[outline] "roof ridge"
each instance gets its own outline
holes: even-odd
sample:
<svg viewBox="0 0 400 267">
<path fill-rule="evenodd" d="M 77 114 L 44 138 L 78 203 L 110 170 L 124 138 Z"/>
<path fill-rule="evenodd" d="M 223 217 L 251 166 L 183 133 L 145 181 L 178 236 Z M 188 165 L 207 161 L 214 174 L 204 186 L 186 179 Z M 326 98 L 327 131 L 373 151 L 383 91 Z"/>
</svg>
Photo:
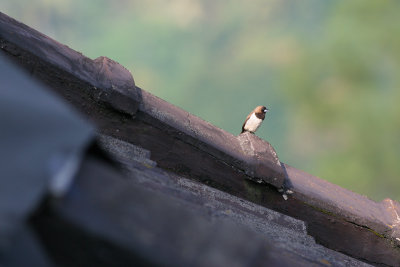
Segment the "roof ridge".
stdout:
<svg viewBox="0 0 400 267">
<path fill-rule="evenodd" d="M 102 133 L 151 151 L 151 160 L 155 161 L 159 167 L 201 182 L 239 197 L 305 221 L 309 226 L 310 234 L 326 246 L 371 262 L 394 265 L 400 262 L 400 226 L 398 222 L 399 203 L 392 200 L 385 200 L 379 203 L 277 161 L 276 152 L 268 142 L 250 134 L 237 137 L 137 87 L 129 73 L 119 64 L 104 57 L 93 61 L 79 53 L 0 13 L 0 46 L 3 51 L 66 99 L 72 103 L 94 122 Z M 284 201 L 276 189 L 282 186 L 285 181 L 292 186 L 293 193 L 288 201 Z M 248 146 L 248 141 L 255 148 L 262 150 L 255 151 Z M 262 181 L 261 185 L 247 180 Z"/>
</svg>

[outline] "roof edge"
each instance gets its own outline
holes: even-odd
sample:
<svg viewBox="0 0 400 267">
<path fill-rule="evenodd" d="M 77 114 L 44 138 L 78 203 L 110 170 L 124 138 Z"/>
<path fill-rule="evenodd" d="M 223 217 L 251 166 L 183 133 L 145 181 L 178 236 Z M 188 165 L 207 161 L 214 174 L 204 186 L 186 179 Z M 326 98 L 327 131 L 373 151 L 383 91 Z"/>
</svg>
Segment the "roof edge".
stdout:
<svg viewBox="0 0 400 267">
<path fill-rule="evenodd" d="M 136 113 L 139 104 L 132 100 L 138 99 L 138 93 L 136 89 L 134 80 L 130 72 L 120 64 L 112 60 L 105 57 L 101 57 L 91 60 L 80 53 L 17 21 L 0 12 L 0 39 L 4 40 L 1 44 L 2 50 L 6 51 L 10 54 L 18 57 L 22 50 L 30 53 L 52 65 L 68 73 L 90 85 L 94 88 L 99 88 L 101 92 L 93 90 L 93 94 L 98 100 L 108 104 L 118 111 L 132 115 Z M 4 41 L 17 46 L 17 50 L 8 46 Z M 124 96 L 131 98 L 128 105 L 125 100 Z"/>
<path fill-rule="evenodd" d="M 369 246 L 353 244 L 357 249 L 345 248 L 343 252 L 374 262 L 391 263 L 387 256 L 400 261 L 400 203 L 387 199 L 379 203 L 289 166 L 280 163 L 275 151 L 269 143 L 248 132 L 237 137 L 137 87 L 129 71 L 116 62 L 104 57 L 92 60 L 9 17 L 0 12 L 0 46 L 3 51 L 51 87 L 81 110 L 97 124 L 101 132 L 141 146 L 151 151 L 152 157 L 160 166 L 219 188 L 230 193 L 303 220 L 316 227 L 313 235 L 323 243 L 331 241 L 318 235 L 323 231 L 330 231 L 328 236 L 333 237 L 338 229 L 337 223 L 348 229 L 355 229 L 367 239 Z M 294 192 L 286 202 L 275 192 L 262 185 L 246 183 L 243 178 L 265 183 L 276 188 L 285 184 Z M 337 243 L 325 244 L 337 250 L 342 249 Z M 375 244 L 380 244 L 383 248 L 378 250 Z"/>
<path fill-rule="evenodd" d="M 90 59 L 70 48 L 57 42 L 45 35 L 11 18 L 4 14 L 0 13 L 0 38 L 24 51 L 34 55 L 42 60 L 90 85 L 92 90 L 88 90 L 94 99 L 113 108 L 118 111 L 134 116 L 138 109 L 152 117 L 157 119 L 180 132 L 177 137 L 183 138 L 187 141 L 196 140 L 207 144 L 207 146 L 197 146 L 228 164 L 245 172 L 251 179 L 268 183 L 276 187 L 282 187 L 285 176 L 284 171 L 274 149 L 268 142 L 252 136 L 248 136 L 248 145 L 256 142 L 257 146 L 264 147 L 263 151 L 251 151 L 245 147 L 242 149 L 243 145 L 238 138 L 171 104 L 135 86 L 134 80 L 130 72 L 118 63 L 105 57 L 100 57 L 94 60 Z M 8 53 L 15 54 L 4 42 L 1 48 Z M 190 136 L 192 138 L 186 138 L 182 135 Z"/>
</svg>

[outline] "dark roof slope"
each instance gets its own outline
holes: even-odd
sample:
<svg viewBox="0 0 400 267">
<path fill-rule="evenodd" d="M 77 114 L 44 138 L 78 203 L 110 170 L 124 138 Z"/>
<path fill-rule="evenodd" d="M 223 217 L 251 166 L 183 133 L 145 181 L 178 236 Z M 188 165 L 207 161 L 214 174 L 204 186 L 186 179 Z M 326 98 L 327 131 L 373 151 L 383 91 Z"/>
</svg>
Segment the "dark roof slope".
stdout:
<svg viewBox="0 0 400 267">
<path fill-rule="evenodd" d="M 129 72 L 117 63 L 106 58 L 91 60 L 30 28 L 0 13 L 0 47 L 11 58 L 47 84 L 51 88 L 74 105 L 95 123 L 102 134 L 119 139 L 151 152 L 151 162 L 156 162 L 159 167 L 178 176 L 171 181 L 186 181 L 182 176 L 215 188 L 229 194 L 231 198 L 237 198 L 245 200 L 263 207 L 291 216 L 306 222 L 308 234 L 314 237 L 317 243 L 370 263 L 397 266 L 400 262 L 399 204 L 389 199 L 379 203 L 305 173 L 280 162 L 274 150 L 269 143 L 251 134 L 243 134 L 236 137 L 152 95 L 136 86 Z M 283 186 L 288 187 L 294 192 L 286 202 L 276 189 Z M 255 216 L 242 224 L 261 232 L 263 227 L 257 228 L 257 214 L 248 211 Z M 300 248 L 290 247 L 288 241 L 285 248 L 293 253 L 293 257 L 302 257 L 311 251 L 301 252 Z M 300 231 L 296 234 L 303 236 L 318 255 L 325 255 L 322 248 L 316 245 Z M 198 189 L 202 185 L 191 181 L 192 186 L 185 189 L 190 198 L 196 199 L 196 185 Z M 208 198 L 207 204 L 218 214 L 218 202 L 213 202 Z M 233 214 L 240 214 L 240 210 L 237 206 L 226 203 Z M 165 191 L 169 188 L 160 184 L 161 180 L 153 181 L 149 178 L 149 183 L 154 187 L 159 184 Z M 118 157 L 119 162 L 126 163 L 130 156 L 124 158 Z M 305 261 L 318 262 L 316 258 L 305 257 Z M 233 215 L 229 219 L 238 222 L 240 217 Z M 193 207 L 187 200 L 182 206 Z M 210 192 L 221 192 L 204 187 Z M 331 250 L 329 254 L 334 258 L 335 253 Z M 147 177 L 145 172 L 137 176 Z M 184 187 L 181 182 L 179 191 Z M 280 251 L 282 246 L 277 243 Z M 121 149 L 127 149 L 125 144 Z"/>
<path fill-rule="evenodd" d="M 307 234 L 307 228 L 304 222 L 263 207 L 200 183 L 169 172 L 162 171 L 158 168 L 154 167 L 155 163 L 148 165 L 150 153 L 123 141 L 107 136 L 102 136 L 100 139 L 103 147 L 112 154 L 118 162 L 122 162 L 128 177 L 132 179 L 137 186 L 141 187 L 143 191 L 148 190 L 172 199 L 184 207 L 209 221 L 218 223 L 229 222 L 252 230 L 257 236 L 256 241 L 260 238 L 267 242 L 269 249 L 262 251 L 277 263 L 301 266 L 321 265 L 328 263 L 337 266 L 363 266 L 364 264 L 342 254 L 335 252 L 315 243 L 314 239 Z M 242 240 L 242 244 L 238 247 L 253 246 L 253 233 L 247 237 L 234 237 Z M 192 240 L 198 238 L 195 228 L 192 237 L 185 237 L 185 246 L 191 246 Z M 229 266 L 233 265 L 243 266 L 243 264 L 234 261 L 229 264 L 220 266 Z M 212 236 L 205 238 L 212 240 Z M 252 262 L 248 262 L 244 265 L 248 265 Z"/>
<path fill-rule="evenodd" d="M 58 229 L 51 229 L 51 224 L 66 221 L 81 229 L 86 229 L 99 239 L 107 241 L 127 251 L 126 255 L 117 257 L 121 263 L 143 261 L 149 264 L 179 266 L 322 266 L 330 264 L 336 266 L 366 266 L 366 264 L 317 244 L 307 233 L 306 225 L 301 221 L 244 200 L 202 184 L 159 169 L 148 157 L 150 153 L 141 148 L 111 137 L 101 136 L 101 145 L 111 153 L 115 159 L 122 163 L 126 174 L 126 178 L 103 166 L 99 167 L 95 160 L 87 160 L 78 176 L 77 181 L 68 194 L 53 205 L 54 215 L 47 215 L 47 222 L 41 215 L 36 219 L 35 223 L 49 248 L 56 256 L 57 261 L 67 263 L 74 266 L 92 262 L 95 248 L 109 250 L 98 244 L 94 245 L 89 241 L 80 242 L 81 250 L 90 251 L 82 258 L 68 258 L 55 248 L 63 238 L 65 227 Z M 68 249 L 72 251 L 78 250 L 75 244 L 67 244 Z M 94 237 L 85 237 L 89 240 Z"/>
</svg>

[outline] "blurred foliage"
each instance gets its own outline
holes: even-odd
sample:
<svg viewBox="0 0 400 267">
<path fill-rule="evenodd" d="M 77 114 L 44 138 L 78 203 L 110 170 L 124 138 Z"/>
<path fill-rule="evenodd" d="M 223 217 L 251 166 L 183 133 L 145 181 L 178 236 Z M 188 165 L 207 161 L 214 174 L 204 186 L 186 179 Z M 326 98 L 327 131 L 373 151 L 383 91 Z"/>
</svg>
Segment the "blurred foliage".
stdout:
<svg viewBox="0 0 400 267">
<path fill-rule="evenodd" d="M 136 1 L 130 0 L 99 1 L 61 0 L 31 0 L 28 5 L 25 0 L 2 0 L 0 10 L 92 58 L 103 55 L 112 58 L 131 70 L 138 86 L 236 135 L 246 115 L 257 105 L 265 104 L 272 110 L 257 134 L 274 145 L 282 161 L 339 185 L 378 200 L 388 197 L 400 200 L 400 163 L 400 107 L 397 103 L 400 99 L 400 25 L 397 21 L 400 10 L 400 1 L 320 1 L 316 0 L 298 1 L 273 1 L 167 0 Z"/>
</svg>

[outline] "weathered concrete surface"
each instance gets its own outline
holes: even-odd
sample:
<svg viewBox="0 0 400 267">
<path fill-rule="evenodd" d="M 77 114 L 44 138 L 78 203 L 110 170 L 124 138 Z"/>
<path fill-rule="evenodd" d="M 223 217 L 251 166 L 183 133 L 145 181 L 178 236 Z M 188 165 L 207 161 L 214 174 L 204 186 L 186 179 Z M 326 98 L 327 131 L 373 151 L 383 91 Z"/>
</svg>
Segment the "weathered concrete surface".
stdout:
<svg viewBox="0 0 400 267">
<path fill-rule="evenodd" d="M 173 266 L 325 266 L 329 264 L 335 266 L 367 266 L 367 264 L 316 244 L 313 238 L 308 236 L 304 222 L 294 219 L 223 192 L 164 171 L 156 167 L 149 167 L 145 162 L 150 159 L 140 158 L 148 153 L 139 153 L 138 160 L 124 161 L 127 152 L 136 153 L 140 148 L 113 138 L 104 137 L 102 142 L 119 162 L 121 158 L 129 171 L 127 177 L 123 177 L 102 163 L 92 158 L 86 160 L 71 191 L 65 198 L 51 202 L 46 212 L 37 215 L 33 222 L 56 262 L 71 266 L 81 266 L 95 262 L 97 266 L 116 265 L 112 259 L 122 266 L 129 266 L 138 261 L 149 264 Z M 85 251 L 81 257 L 70 257 L 61 250 L 72 252 L 79 250 Z M 86 234 L 85 238 L 79 238 L 80 231 Z M 96 250 L 102 251 L 103 258 L 96 254 Z"/>
<path fill-rule="evenodd" d="M 327 262 L 334 266 L 363 266 L 363 263 L 331 250 L 325 248 L 315 243 L 314 239 L 308 235 L 306 226 L 304 222 L 255 204 L 202 184 L 173 174 L 168 172 L 164 172 L 157 168 L 149 168 L 143 159 L 140 160 L 138 165 L 136 160 L 127 162 L 124 161 L 126 151 L 135 151 L 140 149 L 128 143 L 115 139 L 111 137 L 103 136 L 102 140 L 103 147 L 112 152 L 114 159 L 125 164 L 127 169 L 129 170 L 128 175 L 137 185 L 142 186 L 148 190 L 172 197 L 177 200 L 187 202 L 181 205 L 188 208 L 198 214 L 203 214 L 216 220 L 223 218 L 248 228 L 255 232 L 273 244 L 272 246 L 279 250 L 279 255 L 284 254 L 295 254 L 306 260 L 306 265 L 324 265 L 323 262 Z M 299 261 L 295 266 L 301 266 Z M 146 153 L 139 154 L 145 156 Z"/>
<path fill-rule="evenodd" d="M 270 165 L 273 160 L 264 161 L 259 173 L 269 172 L 267 176 L 257 177 L 254 155 L 250 156 L 242 149 L 243 137 L 236 137 L 136 87 L 132 91 L 132 95 L 117 87 L 105 88 L 109 85 L 99 85 L 97 75 L 99 68 L 84 62 L 91 60 L 0 13 L 0 47 L 6 54 L 47 84 L 56 92 L 72 103 L 96 123 L 102 133 L 115 137 L 151 151 L 151 158 L 160 167 L 201 182 L 242 198 L 305 221 L 309 226 L 309 233 L 326 246 L 369 262 L 396 266 L 400 261 L 400 253 L 398 245 L 399 221 L 398 217 L 399 203 L 389 200 L 378 203 L 300 171 L 285 165 L 287 172 L 279 173 L 281 178 L 286 176 L 294 194 L 286 202 L 276 191 L 276 187 L 280 187 L 283 179 L 274 180 L 277 176 L 274 171 L 281 169 L 276 165 Z M 245 179 L 262 180 L 267 184 L 255 184 Z M 42 44 L 50 48 L 44 53 L 40 48 Z M 113 98 L 114 93 L 119 97 Z"/>
<path fill-rule="evenodd" d="M 133 179 L 127 179 L 95 159 L 88 159 L 84 164 L 69 195 L 51 204 L 48 209 L 35 216 L 33 223 L 50 254 L 59 266 L 186 266 L 277 266 L 277 257 L 281 266 L 291 266 L 296 262 L 308 267 L 310 262 L 293 253 L 282 259 L 278 255 L 279 251 L 266 240 L 253 231 L 222 218 L 211 219 L 200 208 L 193 212 L 184 200 L 179 200 L 165 194 L 149 191 L 146 187 L 137 185 Z M 153 171 L 153 175 L 162 175 L 162 173 Z M 71 257 L 70 253 L 74 254 L 79 256 Z M 149 169 L 143 165 L 145 172 Z"/>
<path fill-rule="evenodd" d="M 245 155 L 249 157 L 248 161 L 252 161 L 252 165 L 245 169 L 245 173 L 253 177 L 270 177 L 275 183 L 269 182 L 274 185 L 279 180 L 278 185 L 281 186 L 284 184 L 281 181 L 285 179 L 285 174 L 282 170 L 282 167 L 276 152 L 274 148 L 270 144 L 264 140 L 249 132 L 241 133 L 237 138 L 242 149 Z"/>
<path fill-rule="evenodd" d="M 90 93 L 94 97 L 119 111 L 132 115 L 137 111 L 138 103 L 133 99 L 140 99 L 132 76 L 129 71 L 118 63 L 105 57 L 100 57 L 94 60 L 89 59 L 76 51 L 51 39 L 45 35 L 18 22 L 0 12 L 0 48 L 16 58 L 24 58 L 30 66 L 29 71 L 33 74 L 38 71 L 49 70 L 48 74 L 64 72 L 68 73 L 73 77 L 70 82 L 74 80 L 78 80 L 82 83 L 86 84 L 82 89 L 86 87 L 91 87 Z M 59 82 L 69 82 L 68 79 L 63 79 Z M 30 54 L 35 57 L 27 57 L 26 53 Z M 43 61 L 45 61 L 48 66 L 43 66 Z M 57 69 L 50 69 L 54 67 Z"/>
<path fill-rule="evenodd" d="M 142 91 L 142 100 L 139 109 L 143 114 L 140 119 L 153 124 L 158 124 L 161 129 L 169 128 L 168 133 L 178 139 L 193 146 L 200 151 L 204 152 L 206 156 L 210 155 L 221 162 L 246 173 L 248 179 L 265 182 L 277 187 L 282 187 L 285 177 L 285 173 L 272 146 L 267 142 L 253 135 L 242 134 L 239 138 L 169 103 L 143 90 Z M 131 140 L 128 136 L 118 135 L 125 140 Z M 193 168 L 193 163 L 188 162 L 187 168 Z M 249 151 L 252 144 L 258 150 Z"/>
<path fill-rule="evenodd" d="M 150 151 L 144 149 L 118 139 L 114 138 L 104 135 L 99 135 L 98 138 L 99 145 L 105 150 L 113 157 L 117 159 L 117 162 L 122 163 L 122 167 L 129 169 L 129 167 L 133 161 L 137 161 L 141 163 L 150 168 L 154 167 L 158 164 L 150 159 Z"/>
<path fill-rule="evenodd" d="M 265 142 L 265 147 L 273 149 L 269 151 L 264 149 L 263 154 L 250 154 L 243 151 L 238 139 L 234 136 L 167 102 L 158 98 L 135 86 L 133 79 L 129 72 L 119 64 L 105 57 L 101 57 L 93 61 L 79 53 L 18 22 L 0 13 L 0 40 L 1 48 L 15 60 L 24 65 L 37 77 L 43 80 L 60 94 L 83 110 L 89 116 L 102 116 L 96 121 L 103 131 L 116 131 L 112 134 L 126 140 L 131 140 L 131 136 L 118 132 L 118 128 L 103 127 L 105 114 L 100 105 L 111 108 L 115 111 L 135 117 L 138 110 L 143 114 L 142 118 L 148 123 L 157 123 L 159 128 L 165 131 L 169 131 L 173 136 L 203 152 L 205 157 L 213 157 L 225 164 L 230 166 L 231 171 L 247 172 L 246 178 L 262 181 L 281 188 L 284 180 L 284 171 L 280 165 L 268 160 L 267 152 L 276 154 L 272 147 L 264 141 L 259 139 L 258 143 Z M 178 166 L 190 169 L 193 162 L 188 161 L 183 165 Z M 170 168 L 178 168 L 175 166 L 164 166 Z M 96 114 L 91 114 L 97 108 Z M 122 116 L 122 120 L 129 119 Z"/>
</svg>

